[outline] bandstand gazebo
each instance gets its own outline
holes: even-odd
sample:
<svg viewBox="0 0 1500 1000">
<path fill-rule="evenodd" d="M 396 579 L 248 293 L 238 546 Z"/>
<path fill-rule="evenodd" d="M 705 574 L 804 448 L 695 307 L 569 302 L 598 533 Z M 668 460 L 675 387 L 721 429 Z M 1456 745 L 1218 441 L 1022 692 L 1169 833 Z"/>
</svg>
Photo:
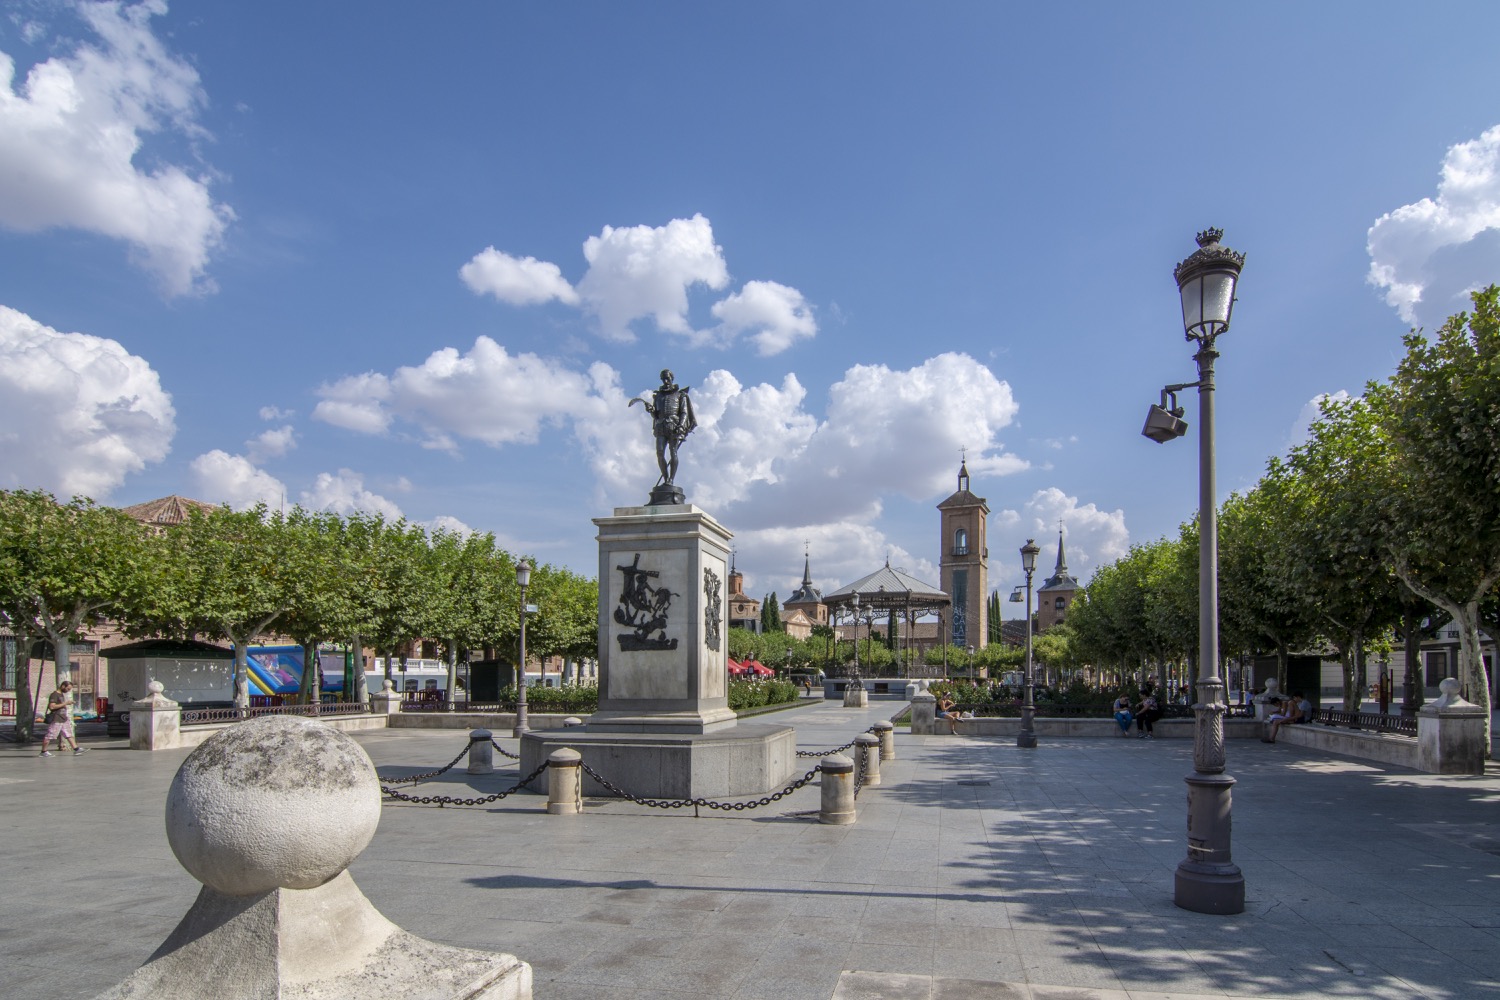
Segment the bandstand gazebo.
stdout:
<svg viewBox="0 0 1500 1000">
<path fill-rule="evenodd" d="M 913 637 L 917 620 L 930 615 L 944 619 L 951 604 L 951 597 L 932 585 L 891 567 L 888 560 L 881 569 L 823 596 L 831 621 L 837 625 L 853 625 L 853 637 L 857 642 L 862 636 L 859 625 L 864 624 L 866 635 L 874 622 L 888 620 L 893 610 L 902 624 L 901 635 L 909 677 L 913 664 Z M 939 642 L 945 639 L 939 627 Z"/>
</svg>

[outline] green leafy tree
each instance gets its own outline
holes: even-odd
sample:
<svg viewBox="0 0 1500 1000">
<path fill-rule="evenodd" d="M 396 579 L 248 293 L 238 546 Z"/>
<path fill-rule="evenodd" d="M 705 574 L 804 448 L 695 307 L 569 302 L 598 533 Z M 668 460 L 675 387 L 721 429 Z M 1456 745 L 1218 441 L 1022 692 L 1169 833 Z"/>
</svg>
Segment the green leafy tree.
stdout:
<svg viewBox="0 0 1500 1000">
<path fill-rule="evenodd" d="M 1460 634 L 1459 675 L 1472 700 L 1484 709 L 1486 750 L 1491 746 L 1489 679 L 1479 646 L 1480 611 L 1500 580 L 1500 289 L 1493 285 L 1472 294 L 1472 311 L 1451 316 L 1431 342 L 1416 330 L 1405 336 L 1406 354 L 1387 383 L 1370 387 L 1367 396 L 1374 423 L 1391 447 L 1388 453 L 1391 489 L 1382 495 L 1390 528 L 1387 540 L 1394 572 L 1404 585 L 1451 616 Z"/>
<path fill-rule="evenodd" d="M 310 560 L 305 538 L 288 528 L 286 514 L 269 511 L 263 503 L 250 510 L 235 512 L 226 507 L 206 512 L 194 510 L 187 520 L 159 538 L 165 553 L 165 578 L 141 609 L 131 629 L 185 638 L 203 635 L 233 643 L 235 651 L 233 683 L 235 704 L 246 707 L 249 701 L 247 650 L 283 620 L 306 587 L 315 582 L 318 569 Z"/>
<path fill-rule="evenodd" d="M 1344 710 L 1357 710 L 1367 681 L 1366 643 L 1400 619 L 1399 586 L 1391 570 L 1389 501 L 1392 490 L 1388 442 L 1368 403 L 1362 399 L 1324 401 L 1321 418 L 1312 424 L 1307 442 L 1293 449 L 1286 463 L 1273 459 L 1266 478 L 1283 499 L 1290 515 L 1283 573 L 1296 594 L 1318 613 L 1320 631 L 1338 651 L 1343 675 Z"/>
<path fill-rule="evenodd" d="M 1281 568 L 1294 554 L 1287 552 L 1288 508 L 1278 491 L 1280 482 L 1267 478 L 1247 493 L 1232 495 L 1221 508 L 1219 519 L 1219 578 L 1221 609 L 1227 643 L 1237 649 L 1271 651 L 1277 656 L 1277 678 L 1285 690 L 1290 650 L 1308 645 L 1318 633 L 1312 607 L 1289 583 L 1289 575 Z"/>
<path fill-rule="evenodd" d="M 45 491 L 0 491 L 0 606 L 18 640 L 23 659 L 34 636 L 45 636 L 53 646 L 56 676 L 61 680 L 70 677 L 70 644 L 96 619 L 121 613 L 141 598 L 148 581 L 148 550 L 143 527 L 117 510 L 101 507 L 85 497 L 76 497 L 63 505 Z M 37 695 L 31 690 L 29 668 L 23 661 L 18 684 L 17 738 L 30 739 Z"/>
</svg>

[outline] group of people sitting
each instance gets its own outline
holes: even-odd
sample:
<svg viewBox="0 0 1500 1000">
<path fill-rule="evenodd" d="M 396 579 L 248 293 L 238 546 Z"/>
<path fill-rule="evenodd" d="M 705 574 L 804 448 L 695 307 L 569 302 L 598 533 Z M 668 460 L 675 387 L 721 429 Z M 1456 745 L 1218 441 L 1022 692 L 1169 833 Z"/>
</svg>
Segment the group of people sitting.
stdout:
<svg viewBox="0 0 1500 1000">
<path fill-rule="evenodd" d="M 1129 697 L 1122 694 L 1113 704 L 1113 715 L 1123 737 L 1128 737 L 1132 720 L 1137 725 L 1137 739 L 1154 739 L 1154 723 L 1162 717 L 1163 713 L 1152 686 L 1148 685 L 1142 688 L 1140 701 L 1133 706 Z"/>
<path fill-rule="evenodd" d="M 1296 724 L 1311 721 L 1313 710 L 1311 702 L 1305 697 L 1302 691 L 1294 691 L 1291 699 L 1272 698 L 1272 703 L 1275 707 L 1268 719 L 1268 731 L 1266 736 L 1262 737 L 1262 742 L 1274 743 L 1281 726 L 1288 724 Z"/>
</svg>

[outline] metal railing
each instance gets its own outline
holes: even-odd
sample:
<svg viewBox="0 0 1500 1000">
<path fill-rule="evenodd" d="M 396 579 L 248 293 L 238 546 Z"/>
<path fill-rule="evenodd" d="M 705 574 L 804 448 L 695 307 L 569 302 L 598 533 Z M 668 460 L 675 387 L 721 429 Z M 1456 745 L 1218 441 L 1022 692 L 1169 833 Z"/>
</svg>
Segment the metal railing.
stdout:
<svg viewBox="0 0 1500 1000">
<path fill-rule="evenodd" d="M 402 713 L 415 712 L 475 712 L 492 713 L 513 712 L 517 709 L 515 702 L 483 702 L 463 700 L 452 701 L 428 698 L 409 698 L 404 696 L 401 708 Z M 406 695 L 415 694 L 407 691 Z"/>
<path fill-rule="evenodd" d="M 1088 718 L 1113 719 L 1113 706 L 1108 703 L 1082 704 L 1060 704 L 1038 703 L 1035 707 L 1035 716 L 1051 718 Z M 969 713 L 978 718 L 1009 718 L 1022 716 L 1022 708 L 1019 702 L 1008 703 L 982 702 L 955 704 L 955 710 Z M 1192 706 L 1170 704 L 1162 706 L 1160 719 L 1194 718 L 1195 714 Z M 1225 714 L 1225 718 L 1254 718 L 1254 706 L 1242 706 L 1228 705 Z"/>
<path fill-rule="evenodd" d="M 236 707 L 225 707 L 202 709 L 184 708 L 181 713 L 180 725 L 185 726 L 241 721 L 264 716 L 285 715 L 303 717 L 334 716 L 354 716 L 371 714 L 369 705 L 359 702 L 342 703 L 278 705 L 242 708 Z"/>
</svg>

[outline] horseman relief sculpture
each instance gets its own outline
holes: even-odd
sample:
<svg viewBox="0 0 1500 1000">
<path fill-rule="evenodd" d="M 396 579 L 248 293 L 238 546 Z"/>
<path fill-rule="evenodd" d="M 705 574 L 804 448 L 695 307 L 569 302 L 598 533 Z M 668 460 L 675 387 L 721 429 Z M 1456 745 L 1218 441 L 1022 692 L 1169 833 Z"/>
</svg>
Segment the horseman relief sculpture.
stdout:
<svg viewBox="0 0 1500 1000">
<path fill-rule="evenodd" d="M 620 651 L 659 651 L 676 650 L 678 643 L 676 638 L 667 638 L 666 629 L 673 593 L 664 586 L 655 585 L 652 581 L 659 579 L 660 571 L 640 568 L 640 554 L 636 553 L 632 565 L 616 567 L 624 576 L 619 602 L 613 614 L 614 621 L 632 631 L 618 636 Z"/>
</svg>

